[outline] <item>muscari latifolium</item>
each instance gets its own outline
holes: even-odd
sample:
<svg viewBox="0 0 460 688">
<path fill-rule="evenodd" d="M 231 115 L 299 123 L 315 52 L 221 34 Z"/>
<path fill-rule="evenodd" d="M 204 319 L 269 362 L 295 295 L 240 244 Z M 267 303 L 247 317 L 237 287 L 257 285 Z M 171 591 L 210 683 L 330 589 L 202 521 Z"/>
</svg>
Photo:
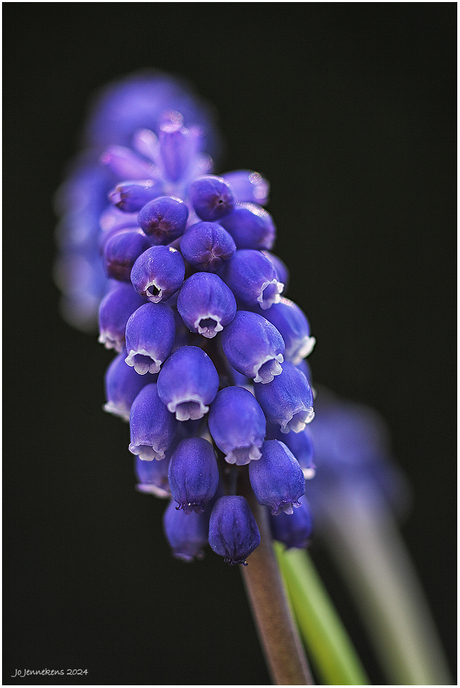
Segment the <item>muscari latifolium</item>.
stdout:
<svg viewBox="0 0 460 688">
<path fill-rule="evenodd" d="M 274 683 L 313 683 L 298 635 L 298 627 L 319 683 L 366 684 L 365 657 L 359 659 L 305 550 L 312 536 L 323 538 L 347 581 L 390 683 L 449 683 L 439 643 L 415 575 L 398 534 L 394 514 L 405 502 L 408 487 L 392 460 L 384 422 L 372 410 L 345 402 L 315 385 L 306 358 L 316 344 L 306 314 L 287 297 L 289 274 L 286 264 L 274 252 L 276 223 L 265 207 L 269 199 L 269 182 L 254 170 L 216 171 L 213 156 L 218 156 L 219 140 L 210 108 L 192 93 L 189 86 L 164 74 L 147 72 L 130 76 L 107 86 L 94 102 L 85 128 L 84 145 L 57 194 L 59 256 L 54 271 L 62 293 L 62 314 L 71 325 L 88 332 L 99 331 L 98 339 L 113 355 L 105 373 L 106 410 L 128 424 L 138 491 L 165 500 L 163 531 L 174 556 L 187 562 L 201 559 L 210 549 L 230 565 L 242 565 L 250 599 Z M 278 636 L 267 629 L 267 614 L 278 614 Z M 378 577 L 369 562 L 377 557 L 380 564 Z M 271 595 L 263 595 L 268 580 Z"/>
</svg>

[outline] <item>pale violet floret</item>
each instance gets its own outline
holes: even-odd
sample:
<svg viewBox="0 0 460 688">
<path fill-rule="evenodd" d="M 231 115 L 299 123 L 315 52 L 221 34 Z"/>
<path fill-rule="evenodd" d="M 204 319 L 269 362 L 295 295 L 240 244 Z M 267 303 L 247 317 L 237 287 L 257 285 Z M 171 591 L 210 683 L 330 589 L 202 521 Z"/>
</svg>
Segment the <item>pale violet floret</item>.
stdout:
<svg viewBox="0 0 460 688">
<path fill-rule="evenodd" d="M 158 392 L 161 399 L 171 414 L 175 414 L 178 421 L 196 420 L 200 419 L 209 411 L 209 407 L 216 395 L 219 383 L 219 377 L 215 367 L 208 355 L 198 347 L 192 346 L 183 346 L 173 352 L 163 365 L 158 378 Z"/>
<path fill-rule="evenodd" d="M 310 427 L 305 427 L 301 432 L 297 433 L 291 432 L 283 434 L 278 426 L 267 424 L 267 430 L 266 439 L 277 439 L 285 443 L 298 461 L 306 480 L 312 479 L 316 474 L 316 467 L 314 461 L 314 453 L 313 440 L 310 431 Z"/>
<path fill-rule="evenodd" d="M 229 464 L 245 465 L 260 458 L 261 454 L 260 449 L 264 440 L 266 425 L 265 416 L 260 406 L 254 397 L 248 390 L 241 387 L 230 386 L 219 391 L 211 406 L 209 417 L 209 430 L 216 444 L 225 455 L 225 459 Z"/>
<path fill-rule="evenodd" d="M 313 397 L 311 388 L 304 374 L 292 364 L 288 362 L 282 364 L 283 372 L 267 384 L 254 384 L 254 390 L 255 396 L 263 410 L 268 421 L 280 426 L 281 432 L 286 433 L 291 431 L 300 432 L 304 429 L 306 424 L 311 422 L 314 418 Z"/>
<path fill-rule="evenodd" d="M 126 352 L 123 351 L 115 357 L 106 370 L 105 379 L 105 386 L 106 402 L 103 407 L 105 411 L 120 417 L 124 420 L 128 422 L 131 407 L 134 400 L 143 387 L 152 380 L 138 375 L 133 368 L 128 366 L 125 362 Z"/>
<path fill-rule="evenodd" d="M 130 438 L 129 451 L 144 460 L 150 461 L 154 459 L 161 460 L 165 458 L 165 454 L 175 438 L 177 423 L 173 415 L 169 412 L 159 396 L 156 382 L 144 387 L 133 402 L 130 415 Z"/>
<path fill-rule="evenodd" d="M 185 265 L 182 256 L 175 248 L 168 246 L 152 246 L 146 250 L 139 256 L 134 264 L 130 274 L 131 282 L 138 293 L 153 303 L 159 303 L 167 300 L 180 288 L 183 283 L 185 275 Z"/>
<path fill-rule="evenodd" d="M 103 344 L 108 349 L 114 349 L 118 352 L 121 352 L 125 344 L 125 330 L 127 321 L 133 312 L 141 305 L 146 302 L 133 289 L 130 283 L 120 283 L 110 291 L 106 295 L 101 302 L 99 309 L 99 337 L 98 341 Z"/>
<path fill-rule="evenodd" d="M 307 318 L 299 306 L 292 301 L 282 296 L 279 303 L 273 305 L 268 311 L 264 311 L 264 315 L 277 329 L 281 334 L 285 343 L 285 359 L 297 366 L 304 358 L 310 354 L 314 347 L 316 341 L 314 337 L 310 336 L 310 326 Z"/>
<path fill-rule="evenodd" d="M 251 202 L 261 205 L 265 205 L 268 201 L 268 197 L 270 189 L 270 184 L 260 173 L 249 170 L 237 170 L 225 173 L 222 176 L 230 185 L 234 194 L 236 201 L 241 202 Z"/>
<path fill-rule="evenodd" d="M 212 443 L 203 438 L 193 437 L 185 439 L 180 442 L 172 455 L 169 465 L 169 483 L 172 495 L 179 507 L 187 514 L 194 512 L 203 512 L 207 504 L 214 496 L 217 490 L 219 482 L 219 471 Z"/>
<path fill-rule="evenodd" d="M 235 298 L 228 286 L 215 273 L 197 272 L 186 279 L 178 295 L 177 302 L 177 308 L 184 322 L 190 331 L 198 333 L 207 338 L 212 338 L 225 328 L 234 319 L 237 309 Z"/>
<path fill-rule="evenodd" d="M 170 307 L 164 304 L 144 303 L 129 318 L 126 325 L 126 346 L 127 356 L 125 360 L 128 365 L 133 367 L 138 374 L 143 375 L 147 373 L 157 373 L 160 369 L 161 365 L 172 351 L 175 337 L 175 323 L 173 311 Z"/>
<path fill-rule="evenodd" d="M 268 383 L 277 375 L 281 374 L 285 344 L 281 335 L 276 328 L 263 316 L 249 311 L 239 310 L 234 319 L 222 334 L 222 345 L 224 353 L 232 367 L 245 376 L 254 379 L 254 382 Z"/>
<path fill-rule="evenodd" d="M 293 547 L 303 549 L 309 544 L 313 531 L 313 518 L 310 506 L 304 495 L 298 499 L 300 506 L 294 510 L 292 514 L 287 514 L 283 511 L 275 516 L 269 514 L 269 519 L 271 532 L 274 539 L 284 544 L 287 549 Z"/>
<path fill-rule="evenodd" d="M 231 259 L 227 261 L 219 273 L 244 307 L 254 307 L 259 306 L 264 310 L 268 309 L 274 303 L 279 302 L 284 286 L 278 279 L 274 265 L 262 252 L 250 249 L 242 249 L 235 252 Z"/>
<path fill-rule="evenodd" d="M 262 456 L 259 461 L 249 464 L 249 479 L 257 500 L 260 504 L 270 507 L 272 515 L 279 515 L 282 511 L 288 514 L 293 514 L 293 507 L 300 506 L 299 499 L 305 492 L 305 479 L 301 467 L 292 453 L 283 442 L 276 440 L 266 440 L 262 446 Z"/>
</svg>

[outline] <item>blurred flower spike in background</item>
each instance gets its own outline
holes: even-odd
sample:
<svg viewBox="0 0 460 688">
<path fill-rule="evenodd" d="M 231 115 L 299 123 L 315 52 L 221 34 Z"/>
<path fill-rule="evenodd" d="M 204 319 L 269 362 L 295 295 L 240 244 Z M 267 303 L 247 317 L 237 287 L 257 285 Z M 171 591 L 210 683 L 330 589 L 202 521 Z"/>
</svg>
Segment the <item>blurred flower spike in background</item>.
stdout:
<svg viewBox="0 0 460 688">
<path fill-rule="evenodd" d="M 380 523 L 390 523 L 407 508 L 410 490 L 391 457 L 384 425 L 371 410 L 344 402 L 314 384 L 306 359 L 315 345 L 307 316 L 287 295 L 289 268 L 274 252 L 277 224 L 267 209 L 269 183 L 260 172 L 243 169 L 216 174 L 214 161 L 222 148 L 211 106 L 199 99 L 185 83 L 156 72 L 144 72 L 107 86 L 92 103 L 82 142 L 83 148 L 56 197 L 59 254 L 54 276 L 62 292 L 62 314 L 70 324 L 86 332 L 99 331 L 99 342 L 114 353 L 105 375 L 106 411 L 129 423 L 129 442 L 139 492 L 166 500 L 162 528 L 174 556 L 187 562 L 203 558 L 208 546 L 228 564 L 242 566 L 274 681 L 285 684 L 273 652 L 273 640 L 264 636 L 263 610 L 254 598 L 260 561 L 265 562 L 268 574 L 272 538 L 280 543 L 276 551 L 297 620 L 316 674 L 327 683 L 366 683 L 366 675 L 349 642 L 343 642 L 337 657 L 338 675 L 334 678 L 320 657 L 336 632 L 344 633 L 339 619 L 331 612 L 328 636 L 319 641 L 317 632 L 302 621 L 303 611 L 313 601 L 307 577 L 298 592 L 293 586 L 291 551 L 306 557 L 305 548 L 316 535 L 340 552 L 348 549 L 348 559 L 368 584 L 376 604 L 360 605 L 365 622 L 368 608 L 374 609 L 368 630 L 383 651 L 380 659 L 387 670 L 397 662 L 393 677 L 410 684 L 416 675 L 429 683 L 446 677 L 435 631 L 429 633 L 433 661 L 420 659 L 426 652 L 426 638 L 415 631 L 423 610 L 423 629 L 432 626 L 421 592 L 406 608 L 416 665 L 408 664 L 396 633 L 386 644 L 377 641 L 382 625 L 399 626 L 398 610 L 386 612 L 353 534 L 358 511 L 375 535 L 373 547 L 382 559 L 384 587 L 389 595 L 417 579 L 410 567 L 395 581 L 398 564 L 388 559 L 392 547 L 379 531 Z M 296 640 L 299 669 L 296 682 L 314 682 Z M 285 595 L 282 586 L 272 597 Z"/>
</svg>

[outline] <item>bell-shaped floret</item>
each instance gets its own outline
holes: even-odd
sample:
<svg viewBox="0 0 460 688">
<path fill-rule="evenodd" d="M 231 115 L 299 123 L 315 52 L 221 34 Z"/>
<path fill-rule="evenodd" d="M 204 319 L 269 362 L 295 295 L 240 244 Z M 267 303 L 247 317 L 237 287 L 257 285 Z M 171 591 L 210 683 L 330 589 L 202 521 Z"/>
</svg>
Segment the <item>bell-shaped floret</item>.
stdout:
<svg viewBox="0 0 460 688">
<path fill-rule="evenodd" d="M 292 514 L 288 514 L 283 512 L 276 516 L 269 516 L 272 535 L 274 539 L 284 544 L 287 549 L 292 548 L 299 548 L 303 549 L 309 545 L 313 530 L 313 520 L 310 506 L 304 496 L 299 498 L 300 507 L 294 510 Z"/>
<path fill-rule="evenodd" d="M 141 305 L 145 303 L 141 296 L 134 291 L 131 284 L 121 283 L 108 292 L 101 302 L 99 309 L 99 337 L 98 341 L 103 344 L 108 349 L 114 349 L 118 352 L 121 352 L 125 344 L 125 330 L 127 321 L 133 312 Z"/>
<path fill-rule="evenodd" d="M 217 490 L 219 482 L 219 472 L 213 446 L 204 438 L 189 438 L 181 441 L 172 455 L 169 466 L 169 482 L 172 495 L 179 506 L 187 515 L 193 511 L 203 512 L 207 504 L 214 496 Z"/>
<path fill-rule="evenodd" d="M 166 407 L 159 397 L 156 383 L 151 383 L 144 387 L 133 402 L 130 415 L 130 438 L 129 451 L 144 460 L 150 461 L 154 459 L 160 460 L 165 458 L 165 453 L 174 441 L 177 423 L 173 415 L 169 413 Z"/>
<path fill-rule="evenodd" d="M 159 303 L 167 300 L 180 288 L 183 283 L 185 275 L 185 266 L 184 261 L 179 251 L 169 246 L 154 246 L 149 248 L 140 255 L 134 264 L 130 274 L 131 282 L 138 293 L 153 303 Z"/>
<path fill-rule="evenodd" d="M 158 377 L 158 393 L 170 412 L 176 415 L 177 420 L 183 421 L 201 419 L 209 410 L 209 405 L 214 399 L 218 390 L 219 380 L 217 370 L 208 355 L 198 347 L 190 346 L 183 346 L 176 350 L 165 362 Z"/>
<path fill-rule="evenodd" d="M 120 182 L 109 194 L 109 199 L 111 203 L 123 212 L 132 213 L 139 212 L 144 205 L 162 194 L 162 186 L 161 182 L 150 179 L 144 180 L 130 180 Z"/>
<path fill-rule="evenodd" d="M 270 189 L 270 184 L 260 173 L 249 170 L 236 170 L 221 175 L 230 185 L 234 194 L 236 202 L 249 202 L 264 205 L 268 202 L 268 197 Z"/>
<path fill-rule="evenodd" d="M 189 188 L 189 197 L 196 214 L 201 220 L 212 222 L 219 221 L 224 217 L 232 212 L 234 208 L 235 202 L 232 190 L 229 184 L 221 177 L 213 175 L 204 175 L 194 180 Z"/>
<path fill-rule="evenodd" d="M 260 250 L 265 249 L 269 250 L 273 247 L 276 237 L 276 228 L 271 215 L 259 205 L 252 203 L 238 203 L 232 213 L 221 220 L 222 226 L 227 230 L 234 240 L 238 249 L 255 249 Z"/>
<path fill-rule="evenodd" d="M 109 236 L 104 244 L 103 259 L 103 264 L 107 277 L 121 281 L 130 282 L 130 276 L 132 267 L 139 256 L 151 246 L 150 241 L 141 230 L 137 229 L 127 229 L 116 231 Z"/>
<path fill-rule="evenodd" d="M 298 461 L 306 480 L 312 479 L 316 473 L 316 467 L 314 461 L 314 452 L 313 441 L 310 433 L 310 429 L 306 427 L 299 433 L 290 432 L 283 434 L 278 426 L 267 424 L 266 439 L 277 439 L 285 443 Z"/>
<path fill-rule="evenodd" d="M 246 559 L 260 543 L 260 533 L 255 519 L 245 498 L 241 496 L 233 495 L 220 497 L 213 506 L 209 523 L 209 543 L 214 552 L 223 557 L 225 562 L 231 565 L 240 564 L 247 565 Z"/>
<path fill-rule="evenodd" d="M 276 328 L 264 317 L 258 314 L 247 311 L 240 310 L 222 334 L 222 344 L 224 353 L 232 367 L 247 377 L 252 378 L 258 383 L 267 383 L 282 372 L 281 363 L 283 362 L 284 344 L 283 338 Z"/>
<path fill-rule="evenodd" d="M 106 402 L 103 408 L 107 412 L 111 413 L 120 417 L 124 420 L 128 422 L 131 407 L 134 400 L 143 387 L 153 380 L 138 375 L 134 370 L 125 363 L 126 353 L 123 351 L 114 359 L 108 367 L 105 374 L 105 384 Z"/>
<path fill-rule="evenodd" d="M 282 432 L 286 434 L 290 431 L 301 432 L 307 423 L 311 422 L 314 418 L 313 397 L 311 388 L 304 374 L 291 363 L 286 362 L 282 363 L 282 373 L 274 378 L 269 384 L 254 384 L 254 393 L 269 422 L 279 425 Z"/>
<path fill-rule="evenodd" d="M 310 336 L 310 326 L 307 318 L 299 306 L 289 299 L 282 297 L 279 303 L 273 305 L 268 311 L 264 312 L 264 316 L 276 327 L 283 337 L 285 344 L 285 359 L 297 366 L 304 358 L 310 354 L 315 344 L 315 338 Z"/>
<path fill-rule="evenodd" d="M 148 461 L 142 460 L 139 456 L 135 456 L 135 474 L 138 481 L 136 488 L 139 492 L 153 495 L 160 498 L 167 498 L 171 496 L 171 492 L 169 487 L 168 472 L 170 462 L 166 455 L 162 461 Z"/>
<path fill-rule="evenodd" d="M 135 371 L 141 375 L 158 372 L 162 364 L 172 351 L 175 337 L 175 321 L 172 309 L 165 304 L 144 303 L 129 318 L 126 325 L 126 346 L 127 356 L 125 360 L 128 365 L 134 367 Z"/>
<path fill-rule="evenodd" d="M 226 461 L 231 464 L 245 465 L 252 461 L 260 459 L 261 454 L 260 449 L 264 440 L 266 425 L 265 417 L 261 408 L 255 398 L 248 390 L 241 387 L 229 386 L 219 391 L 211 406 L 209 417 L 209 430 L 216 444 L 225 455 Z"/>
<path fill-rule="evenodd" d="M 261 504 L 269 507 L 273 516 L 283 511 L 288 514 L 292 514 L 294 506 L 299 506 L 299 498 L 305 493 L 305 479 L 301 467 L 292 453 L 284 443 L 277 440 L 266 440 L 262 446 L 262 457 L 256 462 L 252 462 L 249 466 L 249 479 L 257 500 Z"/>
<path fill-rule="evenodd" d="M 220 275 L 243 305 L 247 307 L 255 307 L 259 306 L 264 310 L 268 309 L 274 303 L 279 301 L 284 285 L 278 281 L 274 265 L 262 252 L 250 249 L 236 250 L 232 258 L 226 262 L 221 270 Z"/>
<path fill-rule="evenodd" d="M 237 249 L 234 241 L 228 232 L 219 224 L 215 222 L 198 222 L 187 228 L 180 241 L 180 250 L 185 259 L 197 270 L 209 272 L 217 272 L 222 266 L 225 261 L 230 259 Z"/>
<path fill-rule="evenodd" d="M 173 555 L 177 558 L 187 562 L 203 558 L 203 548 L 208 544 L 208 528 L 209 518 L 206 512 L 200 513 L 193 512 L 187 515 L 183 510 L 177 510 L 174 500 L 171 500 L 164 513 L 163 520 L 163 527 L 166 538 L 172 550 Z"/>
<path fill-rule="evenodd" d="M 149 202 L 143 207 L 138 216 L 138 221 L 144 232 L 149 237 L 152 244 L 159 245 L 167 245 L 182 235 L 185 230 L 188 216 L 188 209 L 185 203 L 181 199 L 171 196 L 161 196 Z"/>
<path fill-rule="evenodd" d="M 186 279 L 179 293 L 177 301 L 177 309 L 190 331 L 198 333 L 207 338 L 212 338 L 234 319 L 237 309 L 235 298 L 228 286 L 215 273 L 197 272 Z"/>
</svg>

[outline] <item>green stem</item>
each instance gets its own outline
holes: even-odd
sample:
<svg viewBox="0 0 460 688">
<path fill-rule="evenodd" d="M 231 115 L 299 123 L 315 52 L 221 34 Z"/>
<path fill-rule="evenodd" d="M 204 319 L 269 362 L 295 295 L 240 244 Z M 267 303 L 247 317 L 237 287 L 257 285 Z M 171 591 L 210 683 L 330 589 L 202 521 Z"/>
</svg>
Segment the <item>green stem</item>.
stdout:
<svg viewBox="0 0 460 688">
<path fill-rule="evenodd" d="M 365 672 L 350 640 L 334 608 L 318 574 L 306 551 L 298 549 L 285 550 L 279 543 L 275 543 L 275 550 L 301 632 L 316 670 L 325 684 L 336 685 L 364 685 L 369 683 Z"/>
<path fill-rule="evenodd" d="M 261 537 L 260 544 L 248 559 L 248 566 L 242 568 L 243 577 L 261 642 L 274 683 L 280 685 L 310 685 L 314 684 L 296 626 L 292 616 L 279 570 L 273 548 L 266 508 L 260 506 L 249 492 L 246 495 L 258 524 Z"/>
<path fill-rule="evenodd" d="M 325 539 L 331 554 L 338 564 L 354 597 L 375 648 L 376 653 L 391 682 L 398 685 L 449 685 L 453 683 L 424 593 L 394 518 L 386 506 L 378 503 L 376 495 L 369 497 L 355 495 L 353 499 L 342 500 L 336 507 L 330 502 L 325 528 Z"/>
</svg>

